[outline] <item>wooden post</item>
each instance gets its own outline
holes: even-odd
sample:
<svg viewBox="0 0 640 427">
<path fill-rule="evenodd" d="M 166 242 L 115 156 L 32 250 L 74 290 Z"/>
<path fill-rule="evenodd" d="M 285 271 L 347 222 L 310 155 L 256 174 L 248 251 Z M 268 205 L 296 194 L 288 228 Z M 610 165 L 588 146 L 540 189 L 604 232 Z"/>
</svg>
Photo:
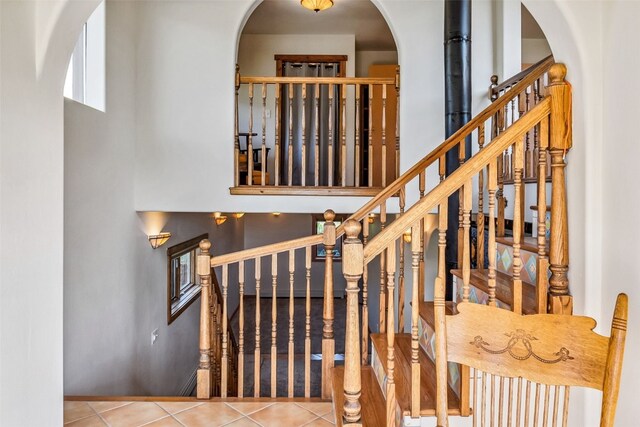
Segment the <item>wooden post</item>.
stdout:
<svg viewBox="0 0 640 427">
<path fill-rule="evenodd" d="M 411 409 L 411 417 L 416 418 L 420 417 L 420 375 L 419 352 L 419 299 L 420 293 L 418 288 L 423 286 L 419 281 L 419 270 L 420 254 L 422 250 L 420 236 L 422 228 L 420 222 L 413 225 L 411 229 L 412 235 L 411 243 L 412 259 L 411 268 L 412 266 L 413 280 L 411 310 Z"/>
<path fill-rule="evenodd" d="M 237 187 L 240 183 L 239 175 L 240 173 L 239 168 L 240 170 L 239 158 L 240 154 L 239 141 L 239 99 L 240 79 L 239 66 L 240 65 L 236 64 L 235 85 L 235 113 L 234 136 L 234 185 Z"/>
<path fill-rule="evenodd" d="M 200 328 L 200 338 L 199 342 L 200 352 L 199 366 L 197 372 L 197 399 L 209 399 L 211 396 L 212 386 L 210 348 L 211 350 L 211 331 L 210 327 L 211 323 L 210 312 L 211 282 L 211 268 L 209 251 L 211 244 L 209 240 L 205 239 L 200 242 L 200 247 L 201 253 L 197 257 L 197 272 L 200 277 L 201 285 L 201 305 Z"/>
<path fill-rule="evenodd" d="M 362 243 L 358 238 L 362 226 L 356 221 L 350 218 L 345 224 L 346 237 L 343 249 L 343 273 L 346 280 L 347 303 L 346 312 L 345 349 L 344 390 L 345 397 L 343 414 L 343 426 L 361 426 L 361 405 L 359 400 L 361 393 L 361 377 L 359 328 L 358 297 L 358 282 L 362 276 L 364 265 L 364 252 Z"/>
<path fill-rule="evenodd" d="M 333 251 L 335 246 L 336 238 L 335 224 L 334 223 L 335 215 L 334 211 L 329 209 L 324 214 L 325 223 L 323 235 L 323 242 L 325 249 L 326 256 L 325 261 L 325 280 L 324 287 L 323 320 L 322 359 L 322 376 L 321 395 L 323 399 L 329 399 L 331 396 L 331 378 L 330 371 L 334 367 L 335 345 L 333 326 L 334 318 L 334 307 L 333 303 L 334 295 L 333 272 Z"/>
<path fill-rule="evenodd" d="M 448 205 L 446 199 L 439 207 L 438 274 L 435 281 L 434 292 L 434 320 L 436 367 L 436 408 L 437 426 L 448 426 L 448 403 L 447 394 L 448 390 L 446 340 L 445 305 L 446 251 L 446 233 L 448 225 Z"/>
<path fill-rule="evenodd" d="M 395 373 L 395 353 L 394 349 L 395 341 L 395 309 L 394 305 L 395 297 L 396 248 L 396 243 L 394 242 L 387 247 L 387 263 L 386 267 L 387 279 L 387 295 L 388 299 L 387 306 L 387 323 L 386 327 L 387 345 L 387 372 L 386 395 L 386 412 L 387 426 L 391 426 L 395 425 L 397 400 L 396 402 Z M 402 236 L 400 239 L 400 245 L 405 245 Z"/>
<path fill-rule="evenodd" d="M 549 71 L 550 84 L 548 90 L 551 97 L 550 145 L 552 175 L 551 228 L 549 258 L 551 274 L 549 292 L 549 305 L 551 314 L 572 314 L 572 298 L 569 292 L 569 283 L 567 275 L 569 258 L 568 243 L 568 228 L 565 177 L 565 165 L 564 157 L 566 153 L 572 146 L 572 137 L 571 118 L 572 112 L 571 87 L 565 80 L 567 70 L 565 64 L 554 64 Z"/>
</svg>

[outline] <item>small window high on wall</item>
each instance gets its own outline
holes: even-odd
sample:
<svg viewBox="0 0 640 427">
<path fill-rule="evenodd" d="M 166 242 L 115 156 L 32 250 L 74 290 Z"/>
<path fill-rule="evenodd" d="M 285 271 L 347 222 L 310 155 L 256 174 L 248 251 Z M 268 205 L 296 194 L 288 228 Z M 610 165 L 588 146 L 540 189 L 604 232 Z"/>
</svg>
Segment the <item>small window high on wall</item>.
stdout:
<svg viewBox="0 0 640 427">
<path fill-rule="evenodd" d="M 105 111 L 105 2 L 103 1 L 96 9 L 84 25 L 81 31 L 70 60 L 64 86 L 64 96 L 101 111 Z"/>
</svg>

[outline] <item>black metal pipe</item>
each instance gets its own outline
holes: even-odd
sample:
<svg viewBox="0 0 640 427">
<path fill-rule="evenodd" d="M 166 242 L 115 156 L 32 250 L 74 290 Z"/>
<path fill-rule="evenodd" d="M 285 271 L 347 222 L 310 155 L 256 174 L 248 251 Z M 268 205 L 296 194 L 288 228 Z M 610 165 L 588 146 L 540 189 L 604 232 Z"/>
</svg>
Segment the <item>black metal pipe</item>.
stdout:
<svg viewBox="0 0 640 427">
<path fill-rule="evenodd" d="M 445 0 L 444 30 L 445 98 L 445 129 L 447 138 L 453 134 L 471 119 L 471 0 Z M 447 242 L 445 258 L 447 267 L 446 287 L 446 297 L 449 301 L 452 297 L 452 276 L 449 271 L 453 268 L 457 268 L 459 213 L 459 199 L 457 193 L 448 198 L 448 227 L 446 237 Z M 446 175 L 448 176 L 459 167 L 459 150 L 457 145 L 446 154 Z M 465 157 L 469 159 L 471 151 L 471 138 L 466 138 L 465 143 Z"/>
</svg>

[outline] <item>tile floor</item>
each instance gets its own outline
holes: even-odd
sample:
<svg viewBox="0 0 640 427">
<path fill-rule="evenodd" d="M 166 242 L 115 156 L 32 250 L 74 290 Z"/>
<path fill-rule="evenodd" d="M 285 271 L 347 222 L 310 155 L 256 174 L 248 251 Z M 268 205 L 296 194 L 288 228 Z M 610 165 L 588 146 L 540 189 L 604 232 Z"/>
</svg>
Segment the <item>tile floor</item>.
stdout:
<svg viewBox="0 0 640 427">
<path fill-rule="evenodd" d="M 210 402 L 188 401 L 171 402 L 117 401 L 64 401 L 64 419 L 65 427 L 122 426 L 130 427 L 145 426 L 153 427 L 168 426 L 199 426 L 216 427 L 221 426 L 238 427 L 242 426 L 283 427 L 329 427 L 334 425 L 334 416 L 331 402 Z"/>
</svg>

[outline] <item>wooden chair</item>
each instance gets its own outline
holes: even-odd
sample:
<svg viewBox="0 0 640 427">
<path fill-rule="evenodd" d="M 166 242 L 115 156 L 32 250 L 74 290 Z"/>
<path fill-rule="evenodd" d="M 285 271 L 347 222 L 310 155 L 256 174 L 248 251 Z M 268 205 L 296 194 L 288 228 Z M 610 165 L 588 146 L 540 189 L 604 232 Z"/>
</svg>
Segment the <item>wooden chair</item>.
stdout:
<svg viewBox="0 0 640 427">
<path fill-rule="evenodd" d="M 466 303 L 458 304 L 458 314 L 446 316 L 447 360 L 471 367 L 470 401 L 473 412 L 473 426 L 540 426 L 567 426 L 570 386 L 588 387 L 603 391 L 600 426 L 613 426 L 620 381 L 626 333 L 628 302 L 626 294 L 619 294 L 617 300 L 611 326 L 611 337 L 604 337 L 592 331 L 597 322 L 590 317 L 546 314 L 520 316 L 510 311 L 485 305 Z M 595 421 L 587 425 L 596 425 Z"/>
</svg>

